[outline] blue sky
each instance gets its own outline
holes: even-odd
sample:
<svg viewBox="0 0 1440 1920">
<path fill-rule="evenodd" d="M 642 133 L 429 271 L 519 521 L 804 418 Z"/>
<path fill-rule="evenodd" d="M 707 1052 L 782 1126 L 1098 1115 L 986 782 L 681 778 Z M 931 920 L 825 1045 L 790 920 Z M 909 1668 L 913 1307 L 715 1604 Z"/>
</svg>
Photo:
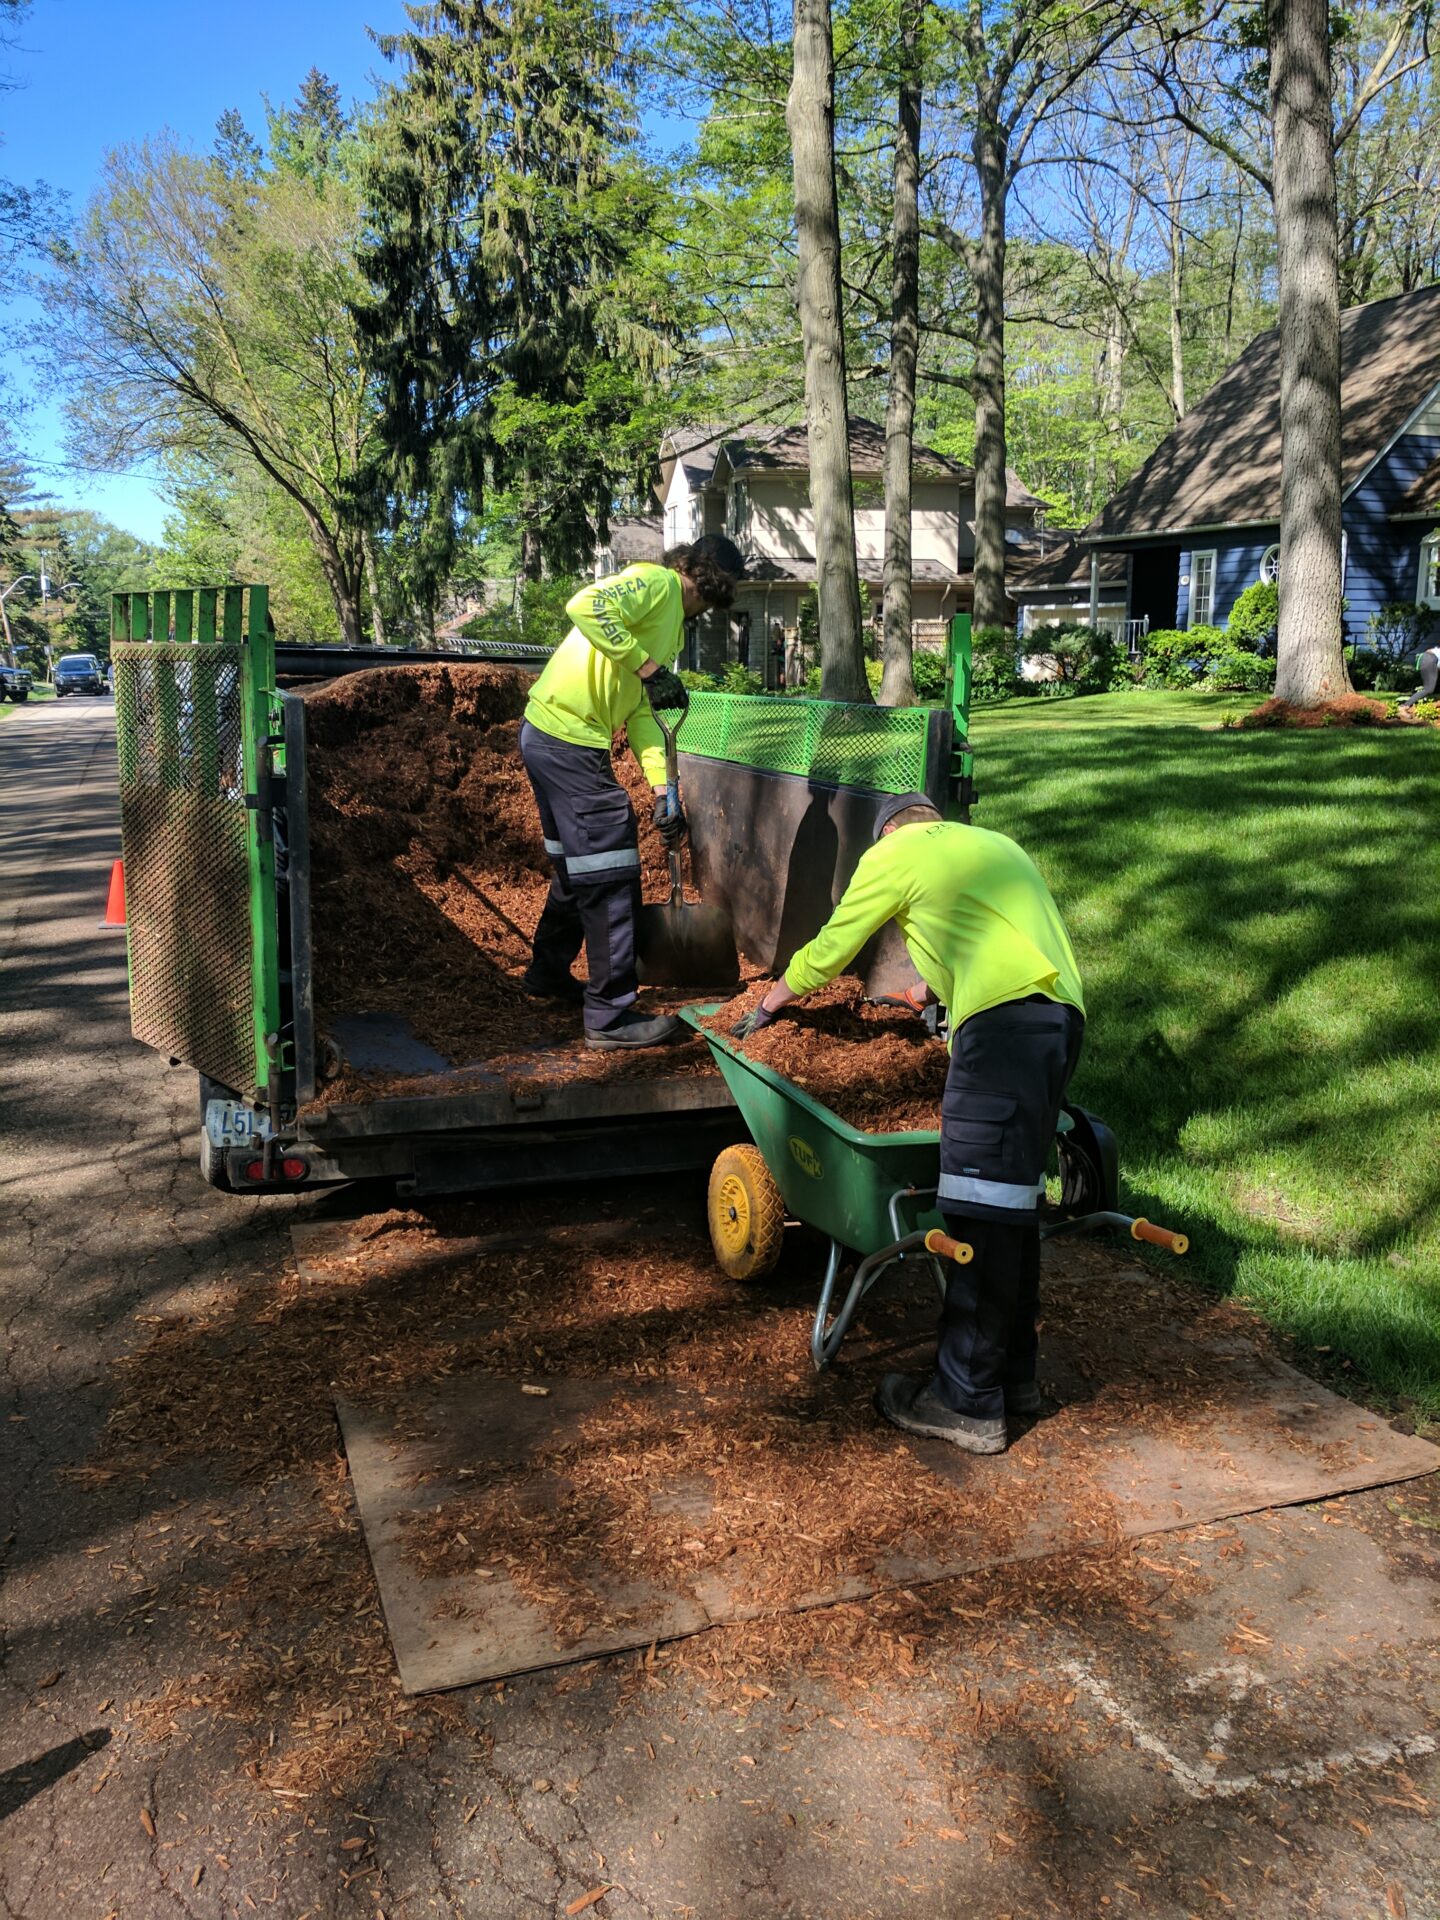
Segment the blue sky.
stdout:
<svg viewBox="0 0 1440 1920">
<path fill-rule="evenodd" d="M 20 89 L 0 94 L 0 175 L 20 182 L 43 180 L 84 203 L 107 149 L 168 127 L 197 148 L 210 146 L 215 120 L 226 106 L 238 107 L 254 130 L 262 124 L 264 93 L 278 103 L 292 97 L 309 66 L 317 65 L 335 81 L 347 99 L 371 96 L 371 76 L 384 66 L 365 28 L 390 31 L 405 23 L 401 0 L 213 0 L 37 0 L 6 63 Z M 166 509 L 145 475 L 99 477 L 64 470 L 61 421 L 54 406 L 37 406 L 18 435 L 40 481 L 63 505 L 90 506 L 143 538 L 158 538 Z M 19 316 L 11 303 L 0 318 L 7 333 Z M 12 352 L 9 362 L 28 384 Z"/>
</svg>

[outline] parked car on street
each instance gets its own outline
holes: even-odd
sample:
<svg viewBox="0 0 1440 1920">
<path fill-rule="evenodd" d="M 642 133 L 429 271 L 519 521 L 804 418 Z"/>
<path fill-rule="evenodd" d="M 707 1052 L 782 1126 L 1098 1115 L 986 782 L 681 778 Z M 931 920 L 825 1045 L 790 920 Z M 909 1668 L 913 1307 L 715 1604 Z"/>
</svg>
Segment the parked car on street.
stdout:
<svg viewBox="0 0 1440 1920">
<path fill-rule="evenodd" d="M 18 703 L 28 699 L 34 678 L 28 669 L 8 666 L 0 660 L 0 698 Z"/>
<path fill-rule="evenodd" d="M 69 694 L 85 694 L 102 695 L 107 691 L 104 675 L 97 658 L 91 654 L 77 653 L 63 656 L 55 662 L 53 678 L 57 700 Z"/>
</svg>

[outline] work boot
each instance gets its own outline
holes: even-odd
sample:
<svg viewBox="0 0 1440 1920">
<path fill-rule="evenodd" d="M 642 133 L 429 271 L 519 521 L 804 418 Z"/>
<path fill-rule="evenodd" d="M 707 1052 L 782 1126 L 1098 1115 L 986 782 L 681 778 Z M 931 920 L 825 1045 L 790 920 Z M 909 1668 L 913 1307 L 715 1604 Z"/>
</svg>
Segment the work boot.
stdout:
<svg viewBox="0 0 1440 1920">
<path fill-rule="evenodd" d="M 898 1372 L 884 1375 L 876 1392 L 876 1408 L 894 1426 L 918 1435 L 937 1438 L 969 1452 L 986 1455 L 1001 1454 L 1008 1446 L 1005 1419 L 980 1419 L 949 1409 L 934 1389 L 934 1382 Z"/>
<path fill-rule="evenodd" d="M 563 974 L 550 974 L 537 970 L 532 964 L 520 978 L 520 983 L 525 992 L 533 997 L 558 1000 L 577 1005 L 583 1002 L 586 986 L 567 971 Z"/>
<path fill-rule="evenodd" d="M 1037 1416 L 1043 1409 L 1042 1397 L 1036 1382 L 1032 1381 L 1023 1384 L 1007 1385 L 1004 1389 L 1006 1415 L 1021 1417 Z"/>
<path fill-rule="evenodd" d="M 672 1015 L 646 1016 L 632 1010 L 628 1010 L 604 1027 L 587 1029 L 585 1039 L 587 1048 L 598 1050 L 622 1050 L 652 1047 L 666 1043 L 681 1031 L 682 1023 Z"/>
</svg>

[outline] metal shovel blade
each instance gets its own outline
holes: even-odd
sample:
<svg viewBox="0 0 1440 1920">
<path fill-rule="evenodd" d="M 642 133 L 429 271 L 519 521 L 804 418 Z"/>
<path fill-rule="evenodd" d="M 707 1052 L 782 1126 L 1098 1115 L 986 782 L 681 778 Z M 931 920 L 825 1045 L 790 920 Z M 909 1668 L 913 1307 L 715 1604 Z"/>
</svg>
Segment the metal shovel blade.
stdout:
<svg viewBox="0 0 1440 1920">
<path fill-rule="evenodd" d="M 731 989 L 739 982 L 739 966 L 732 919 L 722 907 L 689 905 L 676 898 L 668 903 L 642 907 L 638 931 L 638 971 L 641 982 L 650 986 Z"/>
</svg>

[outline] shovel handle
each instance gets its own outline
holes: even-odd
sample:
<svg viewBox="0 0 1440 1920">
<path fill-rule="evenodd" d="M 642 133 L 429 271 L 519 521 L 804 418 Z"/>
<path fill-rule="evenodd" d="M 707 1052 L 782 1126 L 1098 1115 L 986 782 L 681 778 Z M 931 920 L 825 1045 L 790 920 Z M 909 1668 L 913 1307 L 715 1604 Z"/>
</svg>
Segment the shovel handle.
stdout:
<svg viewBox="0 0 1440 1920">
<path fill-rule="evenodd" d="M 680 810 L 677 737 L 685 716 L 682 710 L 673 727 L 667 723 L 660 709 L 654 707 L 651 711 L 664 739 L 667 808 L 674 815 Z M 668 848 L 668 866 L 670 882 L 670 905 L 683 901 L 684 882 L 682 861 L 678 846 Z"/>
</svg>

